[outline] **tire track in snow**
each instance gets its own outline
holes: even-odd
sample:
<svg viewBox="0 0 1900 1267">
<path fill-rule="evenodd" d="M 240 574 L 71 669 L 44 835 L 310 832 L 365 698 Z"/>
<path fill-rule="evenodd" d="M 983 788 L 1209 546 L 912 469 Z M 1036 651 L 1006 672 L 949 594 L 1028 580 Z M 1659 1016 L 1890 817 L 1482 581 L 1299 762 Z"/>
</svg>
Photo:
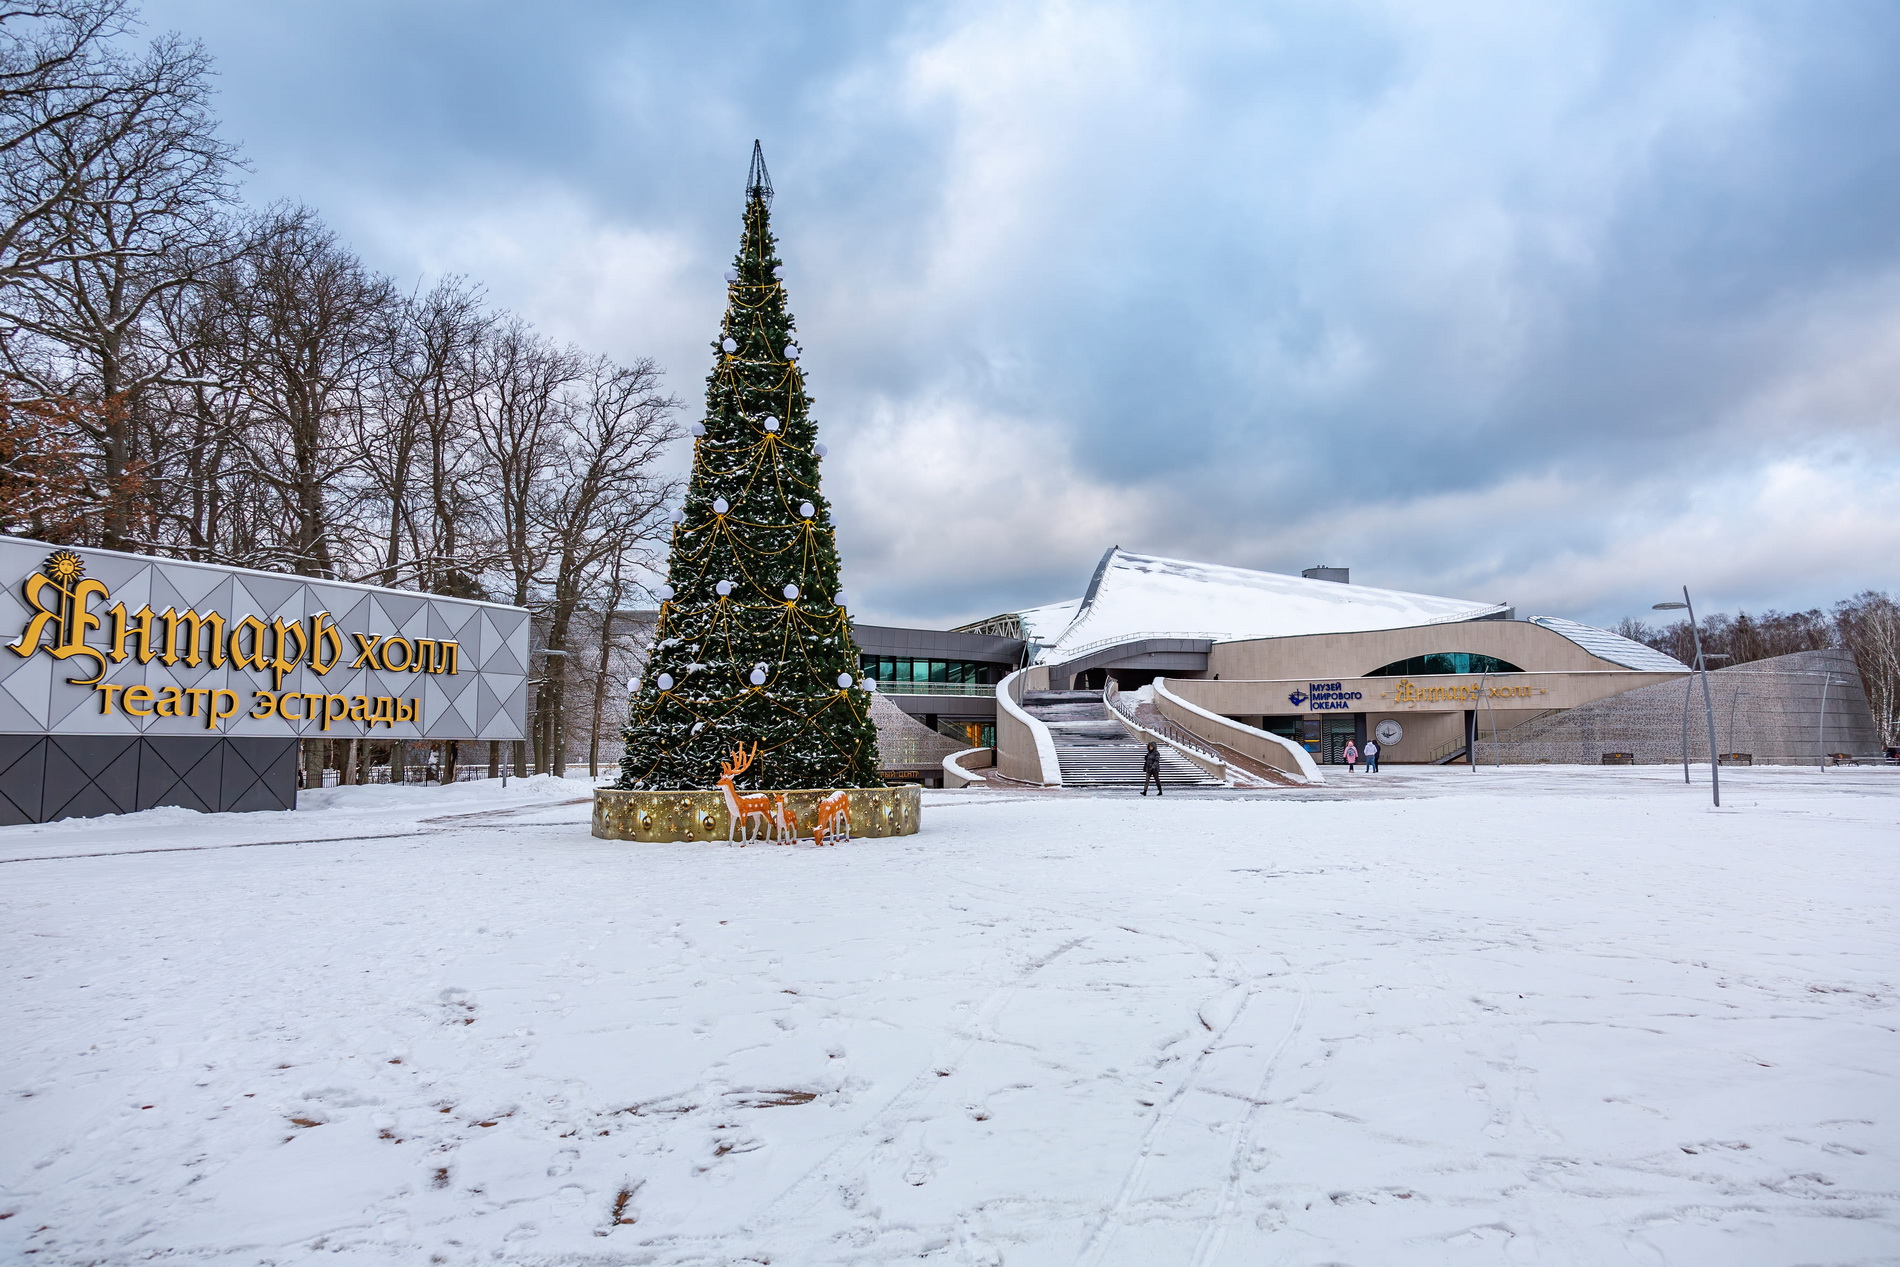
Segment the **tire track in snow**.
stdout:
<svg viewBox="0 0 1900 1267">
<path fill-rule="evenodd" d="M 1228 1168 L 1214 1216 L 1198 1242 L 1190 1267 L 1206 1267 L 1217 1260 L 1236 1212 L 1235 1208 L 1245 1160 L 1254 1135 L 1254 1127 L 1269 1087 L 1284 1055 L 1303 1026 L 1311 987 L 1304 974 L 1300 975 L 1301 990 L 1293 1019 L 1265 1064 L 1248 1106 L 1236 1128 L 1229 1154 Z"/>
<path fill-rule="evenodd" d="M 1178 1085 L 1152 1119 L 1114 1201 L 1095 1228 L 1077 1260 L 1078 1267 L 1097 1267 L 1123 1225 L 1124 1215 L 1137 1194 L 1156 1145 L 1179 1114 L 1181 1106 L 1196 1089 L 1213 1054 L 1224 1049 L 1259 995 L 1261 982 L 1281 974 L 1233 975 L 1228 976 L 1229 988 L 1243 986 L 1247 993 L 1226 1023 L 1205 1044 Z M 1232 1221 L 1247 1144 L 1267 1089 L 1285 1053 L 1302 1028 L 1310 996 L 1309 976 L 1303 972 L 1297 974 L 1301 990 L 1292 1016 L 1262 1068 L 1251 1095 L 1243 1097 L 1248 1106 L 1233 1129 L 1226 1170 L 1213 1214 L 1196 1245 L 1191 1267 L 1205 1267 L 1215 1261 Z M 1005 890 L 962 877 L 956 879 L 968 889 L 986 891 L 1021 912 L 1079 921 L 1100 917 L 1086 912 L 1058 910 L 1044 904 L 1024 901 Z M 1165 938 L 1204 956 L 1215 964 L 1217 977 L 1223 967 L 1232 972 L 1230 957 L 1182 932 L 1155 931 L 1119 923 L 1119 930 L 1139 936 Z M 1190 887 L 1221 861 L 1216 858 L 1174 886 L 1174 892 Z M 1277 957 L 1286 973 L 1295 971 L 1283 955 Z M 1139 894 L 1124 890 L 1122 897 L 1132 899 Z"/>
<path fill-rule="evenodd" d="M 471 820 L 490 819 L 588 802 L 592 798 L 577 798 L 572 800 L 549 802 L 428 818 L 418 820 L 423 826 L 417 829 L 354 835 L 258 841 L 242 841 L 190 846 L 168 846 L 0 859 L 0 864 L 185 852 L 324 843 L 341 843 L 440 835 L 485 825 Z M 504 825 L 513 830 L 541 827 L 573 827 L 574 823 L 557 823 Z"/>
<path fill-rule="evenodd" d="M 781 1220 L 787 1208 L 813 1188 L 834 1184 L 847 1153 L 857 1159 L 851 1164 L 858 1165 L 881 1141 L 876 1137 L 891 1118 L 924 1102 L 934 1090 L 940 1068 L 961 1063 L 1024 983 L 1055 960 L 1089 941 L 1088 935 L 1070 939 L 1032 961 L 1008 981 L 995 987 L 971 1022 L 969 1033 L 950 1061 L 934 1061 L 919 1071 L 846 1139 L 758 1211 L 745 1230 L 750 1234 Z"/>
</svg>

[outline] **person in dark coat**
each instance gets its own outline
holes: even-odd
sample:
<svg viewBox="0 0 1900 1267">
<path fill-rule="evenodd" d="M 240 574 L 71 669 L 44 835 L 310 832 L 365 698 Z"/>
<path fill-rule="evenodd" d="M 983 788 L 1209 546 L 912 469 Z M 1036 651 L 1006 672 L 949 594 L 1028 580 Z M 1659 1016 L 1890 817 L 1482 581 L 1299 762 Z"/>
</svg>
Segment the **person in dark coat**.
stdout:
<svg viewBox="0 0 1900 1267">
<path fill-rule="evenodd" d="M 1142 791 L 1144 798 L 1148 793 L 1148 784 L 1152 779 L 1157 797 L 1163 794 L 1160 776 L 1160 757 L 1156 743 L 1150 742 L 1144 754 L 1142 765 L 1144 776 Z"/>
</svg>

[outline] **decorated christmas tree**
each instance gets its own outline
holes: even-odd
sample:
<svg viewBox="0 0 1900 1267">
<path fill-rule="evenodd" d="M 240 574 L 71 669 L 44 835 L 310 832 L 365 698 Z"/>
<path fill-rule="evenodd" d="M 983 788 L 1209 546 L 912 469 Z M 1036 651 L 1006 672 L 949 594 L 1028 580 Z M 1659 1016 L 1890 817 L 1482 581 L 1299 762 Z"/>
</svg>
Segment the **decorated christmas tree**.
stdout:
<svg viewBox="0 0 1900 1267">
<path fill-rule="evenodd" d="M 738 782 L 741 787 L 791 789 L 879 786 L 876 737 L 841 588 L 834 528 L 819 482 L 825 447 L 817 441 L 769 217 L 773 189 L 755 141 L 740 251 L 728 275 L 728 303 L 708 382 L 705 418 L 695 426 L 693 465 L 684 506 L 677 511 L 654 645 L 632 702 L 618 787 L 630 789 L 706 789 L 716 785 L 723 762 L 736 748 L 757 746 L 757 756 Z"/>
</svg>

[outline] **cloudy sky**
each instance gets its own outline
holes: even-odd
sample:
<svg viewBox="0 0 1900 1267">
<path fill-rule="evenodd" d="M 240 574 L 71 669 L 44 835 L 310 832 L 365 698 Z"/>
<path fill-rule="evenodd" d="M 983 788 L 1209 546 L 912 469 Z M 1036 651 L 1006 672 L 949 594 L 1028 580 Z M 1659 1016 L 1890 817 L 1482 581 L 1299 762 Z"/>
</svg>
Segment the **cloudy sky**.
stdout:
<svg viewBox="0 0 1900 1267">
<path fill-rule="evenodd" d="M 1709 607 L 1801 607 L 1900 582 L 1900 12 L 1890 0 L 1712 4 L 1685 0 L 1251 0 L 1247 3 L 501 3 L 404 0 L 145 0 L 148 25 L 200 37 L 219 62 L 225 128 L 250 159 L 249 198 L 309 203 L 374 265 L 413 285 L 461 272 L 546 330 L 596 351 L 658 358 L 690 412 L 702 398 L 752 139 L 762 139 L 778 193 L 774 210 L 838 509 L 847 574 L 865 618 L 942 623 L 1077 594 L 1106 546 L 1282 571 L 1349 564 L 1356 580 L 1610 623 L 1688 584 Z"/>
</svg>

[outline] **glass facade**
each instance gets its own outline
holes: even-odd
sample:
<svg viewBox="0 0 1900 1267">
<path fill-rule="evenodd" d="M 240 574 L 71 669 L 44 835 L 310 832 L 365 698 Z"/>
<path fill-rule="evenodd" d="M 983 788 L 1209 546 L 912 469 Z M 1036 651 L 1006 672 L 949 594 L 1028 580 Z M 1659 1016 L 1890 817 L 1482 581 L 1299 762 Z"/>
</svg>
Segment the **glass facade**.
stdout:
<svg viewBox="0 0 1900 1267">
<path fill-rule="evenodd" d="M 1424 675 L 1464 674 L 1498 674 L 1524 672 L 1520 667 L 1497 658 L 1477 653 L 1451 652 L 1415 656 L 1389 664 L 1363 675 L 1367 677 L 1404 677 Z"/>
<path fill-rule="evenodd" d="M 949 738 L 961 741 L 968 747 L 993 747 L 995 743 L 994 724 L 987 721 L 947 717 L 939 717 L 936 727 L 937 731 Z"/>
<path fill-rule="evenodd" d="M 882 688 L 896 690 L 902 683 L 949 683 L 995 685 L 1007 671 L 1004 666 L 953 660 L 928 660 L 865 655 L 861 657 L 862 675 L 876 680 Z"/>
</svg>

